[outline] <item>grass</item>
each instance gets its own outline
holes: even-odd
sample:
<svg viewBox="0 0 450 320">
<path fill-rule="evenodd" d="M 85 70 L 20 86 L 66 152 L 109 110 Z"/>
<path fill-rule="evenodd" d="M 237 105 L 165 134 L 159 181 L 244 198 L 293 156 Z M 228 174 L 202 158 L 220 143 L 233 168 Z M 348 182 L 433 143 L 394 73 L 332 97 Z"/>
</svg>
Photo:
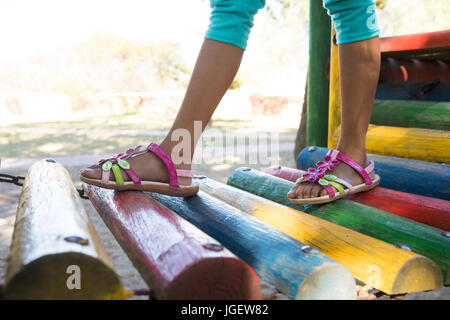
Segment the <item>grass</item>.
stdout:
<svg viewBox="0 0 450 320">
<path fill-rule="evenodd" d="M 128 113 L 123 115 L 94 116 L 80 115 L 66 121 L 21 123 L 0 126 L 0 158 L 40 157 L 91 154 L 111 154 L 119 152 L 140 144 L 145 145 L 150 141 L 161 142 L 164 137 L 164 133 L 168 131 L 174 118 L 146 113 Z M 295 129 L 289 128 L 268 128 L 266 123 L 255 120 L 228 119 L 215 119 L 209 124 L 209 128 L 230 132 L 280 132 L 280 143 L 292 141 L 292 134 L 295 134 Z M 221 141 L 216 141 L 212 139 L 207 139 L 203 146 L 214 144 L 220 145 Z"/>
</svg>

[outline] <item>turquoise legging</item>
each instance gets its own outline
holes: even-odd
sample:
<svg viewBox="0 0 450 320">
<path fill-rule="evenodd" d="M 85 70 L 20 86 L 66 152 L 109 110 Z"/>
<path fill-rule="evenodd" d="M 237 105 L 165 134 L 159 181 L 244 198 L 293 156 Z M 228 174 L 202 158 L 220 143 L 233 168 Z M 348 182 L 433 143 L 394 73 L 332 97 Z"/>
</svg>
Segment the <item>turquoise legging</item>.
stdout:
<svg viewBox="0 0 450 320">
<path fill-rule="evenodd" d="M 211 39 L 235 45 L 245 50 L 255 14 L 265 5 L 265 0 L 211 0 L 210 5 L 212 9 L 209 27 L 205 37 Z M 373 0 L 323 0 L 323 4 L 335 25 L 338 44 L 353 42 L 368 39 L 379 35 L 379 30 L 375 10 L 375 5 Z"/>
</svg>

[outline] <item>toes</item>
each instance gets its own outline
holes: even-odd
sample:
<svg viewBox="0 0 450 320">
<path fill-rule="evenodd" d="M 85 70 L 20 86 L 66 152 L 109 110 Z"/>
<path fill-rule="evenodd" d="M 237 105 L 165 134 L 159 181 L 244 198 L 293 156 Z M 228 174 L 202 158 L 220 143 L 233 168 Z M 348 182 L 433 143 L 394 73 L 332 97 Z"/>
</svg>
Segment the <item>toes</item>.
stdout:
<svg viewBox="0 0 450 320">
<path fill-rule="evenodd" d="M 314 185 L 311 190 L 311 197 L 318 197 L 319 195 L 320 190 L 321 192 L 322 187 L 319 185 Z"/>
<path fill-rule="evenodd" d="M 101 179 L 101 170 L 98 169 L 88 168 L 87 169 L 81 170 L 81 175 L 82 175 L 87 178 L 92 179 Z"/>
<path fill-rule="evenodd" d="M 328 194 L 327 190 L 323 188 L 320 192 L 320 195 L 318 196 L 324 196 L 328 195 Z"/>
<path fill-rule="evenodd" d="M 312 186 L 308 184 L 309 185 L 305 185 L 303 189 L 302 196 L 303 194 L 303 198 L 311 198 L 311 194 Z"/>
<path fill-rule="evenodd" d="M 301 198 L 302 196 L 302 186 L 300 185 L 294 185 L 289 192 L 288 191 L 287 197 L 292 199 L 297 198 Z"/>
</svg>

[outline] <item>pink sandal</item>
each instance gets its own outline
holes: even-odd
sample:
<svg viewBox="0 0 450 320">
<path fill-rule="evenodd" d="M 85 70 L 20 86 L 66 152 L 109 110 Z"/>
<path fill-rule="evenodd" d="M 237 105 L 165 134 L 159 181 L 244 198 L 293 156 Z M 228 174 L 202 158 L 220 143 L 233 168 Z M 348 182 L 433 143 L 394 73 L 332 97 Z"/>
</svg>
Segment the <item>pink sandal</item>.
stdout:
<svg viewBox="0 0 450 320">
<path fill-rule="evenodd" d="M 174 196 L 185 197 L 195 195 L 199 190 L 199 186 L 194 184 L 184 185 L 179 184 L 178 177 L 182 177 L 193 178 L 194 174 L 191 170 L 184 170 L 176 169 L 169 155 L 157 144 L 151 143 L 145 150 L 141 150 L 141 145 L 133 149 L 129 149 L 125 154 L 121 153 L 111 158 L 99 160 L 99 164 L 102 168 L 102 179 L 96 179 L 88 178 L 82 175 L 80 176 L 80 180 L 88 184 L 95 185 L 103 188 L 119 190 L 134 190 L 154 192 Z M 126 160 L 145 153 L 148 151 L 152 152 L 163 161 L 167 168 L 169 175 L 169 184 L 165 183 L 152 181 L 141 181 L 129 164 Z M 120 168 L 123 169 L 132 181 L 124 181 Z M 116 181 L 110 181 L 110 175 L 112 170 Z"/>
<path fill-rule="evenodd" d="M 335 149 L 330 149 L 323 161 L 320 161 L 316 163 L 317 168 L 311 168 L 298 179 L 297 178 L 296 184 L 300 184 L 306 182 L 317 182 L 327 190 L 328 195 L 324 196 L 302 199 L 298 198 L 290 199 L 291 202 L 297 204 L 318 204 L 330 202 L 351 194 L 367 191 L 377 186 L 380 182 L 380 177 L 376 174 L 374 181 L 369 177 L 370 173 L 374 171 L 374 164 L 371 160 L 367 167 L 363 168 L 343 153 Z M 363 177 L 364 183 L 354 186 L 348 182 L 331 174 L 325 174 L 326 171 L 333 171 L 340 160 L 351 167 Z M 337 191 L 335 193 L 334 187 Z"/>
</svg>

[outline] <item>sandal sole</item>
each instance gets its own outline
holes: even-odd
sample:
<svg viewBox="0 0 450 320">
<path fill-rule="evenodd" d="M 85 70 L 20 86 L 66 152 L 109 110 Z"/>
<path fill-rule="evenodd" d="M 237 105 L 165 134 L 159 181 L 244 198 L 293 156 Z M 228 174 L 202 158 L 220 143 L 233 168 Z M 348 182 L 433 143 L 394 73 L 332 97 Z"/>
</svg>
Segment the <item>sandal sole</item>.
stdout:
<svg viewBox="0 0 450 320">
<path fill-rule="evenodd" d="M 341 194 L 338 192 L 336 192 L 336 196 L 334 198 L 330 198 L 329 195 L 319 197 L 303 199 L 299 199 L 297 198 L 293 199 L 289 199 L 291 203 L 298 204 L 319 204 L 328 203 L 342 198 L 348 195 L 368 191 L 374 188 L 379 185 L 380 181 L 380 177 L 377 175 L 375 175 L 375 179 L 373 180 L 371 185 L 367 186 L 365 183 L 355 186 L 353 189 L 353 191 L 349 192 L 347 188 L 345 194 Z"/>
<path fill-rule="evenodd" d="M 125 181 L 123 185 L 118 185 L 114 182 L 106 184 L 100 180 L 87 178 L 81 175 L 80 180 L 88 184 L 97 186 L 103 188 L 107 189 L 111 189 L 121 191 L 140 191 L 153 192 L 166 195 L 180 197 L 185 197 L 192 196 L 197 194 L 199 190 L 199 186 L 195 185 L 175 187 L 171 187 L 169 184 L 165 183 L 149 181 L 140 181 L 143 183 L 140 185 L 135 184 L 131 181 Z"/>
</svg>

